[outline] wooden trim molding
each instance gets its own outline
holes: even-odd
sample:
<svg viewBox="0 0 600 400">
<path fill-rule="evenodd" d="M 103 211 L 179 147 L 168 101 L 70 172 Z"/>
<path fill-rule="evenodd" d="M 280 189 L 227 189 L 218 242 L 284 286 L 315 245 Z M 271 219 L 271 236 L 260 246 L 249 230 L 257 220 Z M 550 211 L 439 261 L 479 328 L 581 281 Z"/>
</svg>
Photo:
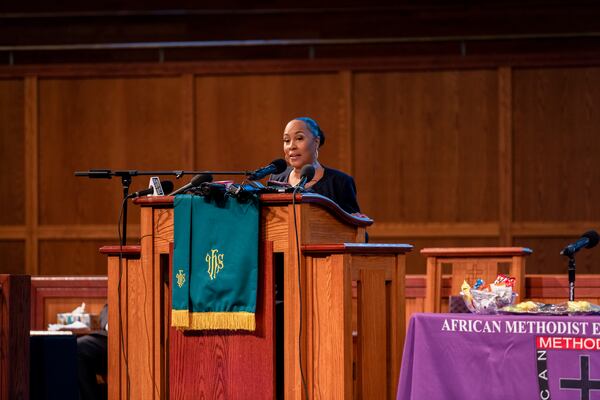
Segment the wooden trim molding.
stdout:
<svg viewBox="0 0 600 400">
<path fill-rule="evenodd" d="M 368 231 L 370 236 L 374 238 L 390 238 L 407 237 L 411 238 L 422 237 L 496 237 L 499 235 L 499 224 L 495 222 L 469 223 L 447 223 L 443 222 L 437 223 L 390 223 L 385 222 L 381 223 L 375 223 Z"/>
<path fill-rule="evenodd" d="M 26 239 L 27 235 L 27 231 L 26 226 L 20 225 L 10 226 L 4 225 L 6 226 L 0 226 L 0 240 L 22 240 Z"/>
<path fill-rule="evenodd" d="M 141 246 L 137 245 L 133 245 L 123 246 L 115 245 L 113 246 L 104 246 L 99 249 L 99 253 L 111 256 L 116 256 L 123 255 L 123 257 L 132 258 L 139 258 L 141 253 Z"/>
<path fill-rule="evenodd" d="M 498 166 L 499 219 L 500 241 L 501 245 L 508 246 L 512 244 L 512 234 L 511 225 L 512 217 L 513 173 L 512 168 L 513 164 L 512 135 L 512 69 L 509 67 L 500 67 L 498 71 L 498 138 L 499 142 Z"/>
<path fill-rule="evenodd" d="M 73 239 L 100 239 L 115 240 L 118 236 L 117 230 L 118 228 L 116 224 L 111 224 L 109 225 L 43 225 L 38 227 L 38 235 L 39 239 L 48 240 Z M 140 234 L 140 228 L 139 224 L 128 224 L 127 228 L 128 238 L 138 238 Z"/>
<path fill-rule="evenodd" d="M 600 55 L 596 52 L 582 52 L 570 55 L 562 54 L 510 55 L 510 54 L 467 56 L 455 55 L 451 56 L 405 57 L 336 58 L 324 59 L 295 59 L 273 60 L 181 62 L 155 63 L 134 63 L 124 64 L 120 63 L 94 64 L 10 66 L 0 67 L 0 78 L 34 76 L 40 78 L 53 77 L 136 77 L 141 75 L 150 76 L 180 76 L 184 74 L 212 74 L 227 75 L 265 73 L 296 73 L 319 72 L 336 72 L 344 70 L 361 71 L 404 71 L 456 69 L 495 69 L 499 66 L 521 67 L 568 66 L 600 66 Z"/>
<path fill-rule="evenodd" d="M 30 275 L 37 275 L 39 271 L 38 253 L 39 249 L 38 234 L 39 196 L 38 155 L 38 137 L 39 133 L 38 120 L 38 78 L 34 76 L 25 77 L 24 116 L 25 162 L 25 176 L 27 177 L 25 185 L 25 221 L 26 235 L 25 272 Z"/>
<path fill-rule="evenodd" d="M 369 218 L 358 217 L 347 213 L 343 210 L 334 202 L 326 197 L 313 193 L 305 193 L 301 194 L 296 194 L 295 200 L 297 204 L 306 203 L 318 204 L 329 211 L 340 220 L 351 225 L 364 227 L 372 225 L 374 221 Z M 158 207 L 156 206 L 173 207 L 174 196 L 150 196 L 146 197 L 134 199 L 134 203 L 144 207 Z M 280 194 L 264 194 L 260 195 L 260 200 L 263 204 L 268 206 L 273 205 L 284 205 L 292 203 L 293 194 L 285 193 Z"/>
<path fill-rule="evenodd" d="M 511 227 L 513 237 L 552 237 L 579 236 L 583 232 L 588 230 L 592 227 L 596 227 L 600 226 L 600 221 L 574 221 L 570 222 L 512 222 Z"/>
<path fill-rule="evenodd" d="M 47 299 L 55 298 L 97 298 L 108 299 L 108 293 L 107 295 L 108 281 L 107 276 L 87 276 L 83 277 L 75 276 L 37 276 L 31 278 L 31 326 L 35 329 L 46 329 L 44 320 L 45 310 L 45 303 Z"/>
<path fill-rule="evenodd" d="M 339 243 L 335 244 L 318 244 L 302 245 L 302 250 L 305 255 L 331 254 L 340 253 L 365 254 L 404 254 L 412 251 L 413 246 L 408 244 L 378 244 L 356 243 Z"/>
<path fill-rule="evenodd" d="M 425 248 L 420 251 L 421 254 L 425 256 L 431 257 L 431 256 L 440 258 L 447 257 L 471 257 L 487 256 L 491 255 L 499 257 L 516 256 L 528 255 L 532 253 L 531 249 L 523 247 L 467 247 L 463 248 Z"/>
</svg>

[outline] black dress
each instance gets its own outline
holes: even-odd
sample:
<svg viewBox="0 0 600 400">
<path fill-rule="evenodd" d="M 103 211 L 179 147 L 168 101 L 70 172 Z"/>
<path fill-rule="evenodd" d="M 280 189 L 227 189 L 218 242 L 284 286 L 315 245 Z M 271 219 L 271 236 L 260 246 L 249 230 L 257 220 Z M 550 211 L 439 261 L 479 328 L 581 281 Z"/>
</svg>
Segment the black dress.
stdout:
<svg viewBox="0 0 600 400">
<path fill-rule="evenodd" d="M 360 211 L 356 196 L 356 188 L 354 180 L 352 177 L 338 170 L 323 166 L 324 170 L 323 177 L 312 186 L 306 189 L 306 191 L 316 193 L 327 197 L 335 202 L 344 210 L 349 213 L 359 213 Z M 270 180 L 287 183 L 290 174 L 293 168 L 289 166 L 283 173 L 271 176 Z"/>
</svg>

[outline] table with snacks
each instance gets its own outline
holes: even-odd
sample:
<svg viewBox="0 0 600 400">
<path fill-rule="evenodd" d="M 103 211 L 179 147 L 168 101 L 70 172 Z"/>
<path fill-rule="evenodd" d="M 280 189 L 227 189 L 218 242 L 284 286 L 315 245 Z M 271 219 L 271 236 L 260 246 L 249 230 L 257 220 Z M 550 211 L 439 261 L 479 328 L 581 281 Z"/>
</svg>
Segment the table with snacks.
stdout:
<svg viewBox="0 0 600 400">
<path fill-rule="evenodd" d="M 495 314 L 412 314 L 406 339 L 396 400 L 475 399 L 553 399 L 558 400 L 583 399 L 600 400 L 600 319 L 598 307 L 585 302 L 566 302 L 560 305 L 545 305 L 526 301 L 519 305 L 507 307 Z"/>
</svg>

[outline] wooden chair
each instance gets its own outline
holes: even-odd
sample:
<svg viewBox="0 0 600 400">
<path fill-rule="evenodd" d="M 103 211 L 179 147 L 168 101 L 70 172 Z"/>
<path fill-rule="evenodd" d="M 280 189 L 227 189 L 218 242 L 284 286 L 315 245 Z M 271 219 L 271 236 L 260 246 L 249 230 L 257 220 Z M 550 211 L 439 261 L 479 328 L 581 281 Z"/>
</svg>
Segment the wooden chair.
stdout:
<svg viewBox="0 0 600 400">
<path fill-rule="evenodd" d="M 427 257 L 427 274 L 426 281 L 425 312 L 441 312 L 442 265 L 451 265 L 451 295 L 458 295 L 464 279 L 473 284 L 477 278 L 481 278 L 487 283 L 493 282 L 497 275 L 501 264 L 508 264 L 508 274 L 516 278 L 515 290 L 522 298 L 525 294 L 525 257 L 533 252 L 529 249 L 522 247 L 481 247 L 477 248 L 426 248 L 421 250 L 421 254 Z"/>
</svg>

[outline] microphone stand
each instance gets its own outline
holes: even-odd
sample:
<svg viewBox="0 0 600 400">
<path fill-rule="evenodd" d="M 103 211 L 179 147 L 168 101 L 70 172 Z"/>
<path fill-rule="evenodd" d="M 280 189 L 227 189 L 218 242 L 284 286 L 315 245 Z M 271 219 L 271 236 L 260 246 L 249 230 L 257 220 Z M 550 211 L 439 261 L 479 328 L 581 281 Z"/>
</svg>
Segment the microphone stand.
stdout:
<svg viewBox="0 0 600 400">
<path fill-rule="evenodd" d="M 121 246 L 126 246 L 127 230 L 127 216 L 128 202 L 127 200 L 129 192 L 129 187 L 132 181 L 131 175 L 125 174 L 126 175 L 121 175 L 121 179 L 123 192 L 123 210 L 122 231 Z"/>
<path fill-rule="evenodd" d="M 214 175 L 242 175 L 247 176 L 251 175 L 254 171 L 188 171 L 182 170 L 160 171 L 117 170 L 113 171 L 108 169 L 91 169 L 87 171 L 76 171 L 74 176 L 80 176 L 87 177 L 91 179 L 111 179 L 114 175 L 121 178 L 123 197 L 123 210 L 122 229 L 121 246 L 125 246 L 127 239 L 127 214 L 128 204 L 127 200 L 131 183 L 134 176 L 146 176 L 173 175 L 178 179 L 185 175 L 209 174 Z"/>
<path fill-rule="evenodd" d="M 568 270 L 569 290 L 569 301 L 575 301 L 575 270 L 576 272 L 575 263 L 575 259 L 574 254 L 570 255 L 569 256 Z"/>
</svg>

